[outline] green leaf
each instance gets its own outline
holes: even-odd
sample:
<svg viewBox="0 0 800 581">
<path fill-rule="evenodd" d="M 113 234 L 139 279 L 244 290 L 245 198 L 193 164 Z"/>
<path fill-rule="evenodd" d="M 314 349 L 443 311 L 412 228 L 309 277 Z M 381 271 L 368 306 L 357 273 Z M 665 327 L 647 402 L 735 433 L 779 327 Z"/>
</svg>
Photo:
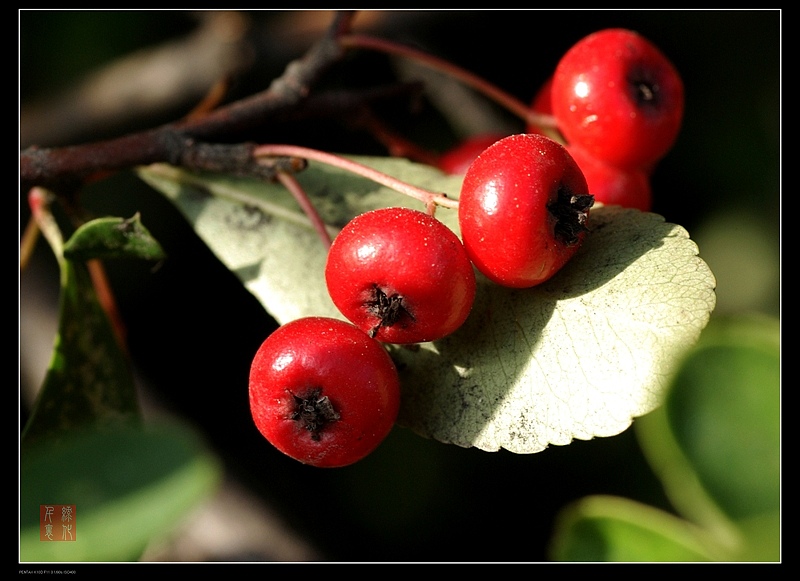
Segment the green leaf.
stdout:
<svg viewBox="0 0 800 581">
<path fill-rule="evenodd" d="M 141 427 L 119 424 L 88 430 L 75 430 L 57 442 L 51 440 L 40 443 L 23 456 L 20 469 L 20 562 L 37 562 L 132 561 L 139 557 L 149 540 L 175 526 L 196 503 L 209 495 L 220 481 L 221 469 L 218 460 L 207 451 L 195 433 L 182 425 L 165 423 Z M 75 505 L 73 528 L 74 541 L 40 541 L 40 506 L 49 504 Z M 61 529 L 53 530 L 54 538 L 61 538 Z"/>
<path fill-rule="evenodd" d="M 780 324 L 777 320 L 760 316 L 733 316 L 713 320 L 694 349 L 689 352 L 676 372 L 664 406 L 642 420 L 636 432 L 649 460 L 664 482 L 666 491 L 682 514 L 712 531 L 735 552 L 737 560 L 771 560 L 778 554 L 780 538 Z"/>
<path fill-rule="evenodd" d="M 736 519 L 779 509 L 780 494 L 780 372 L 779 323 L 771 319 L 723 319 L 715 322 L 679 369 L 666 403 L 666 409 L 673 434 L 705 485 L 727 514 Z"/>
<path fill-rule="evenodd" d="M 635 418 L 659 406 L 665 383 L 679 354 L 697 339 L 715 305 L 714 278 L 685 230 L 653 214 L 608 207 L 592 211 L 591 232 L 579 254 L 554 279 L 534 289 L 514 290 L 497 287 L 480 276 L 478 295 L 470 318 L 460 330 L 444 340 L 420 345 L 418 349 L 392 348 L 404 381 L 400 423 L 424 436 L 466 447 L 527 453 L 539 452 L 549 445 L 621 433 Z M 163 165 L 140 169 L 139 175 L 174 202 L 208 245 L 281 324 L 305 316 L 341 316 L 329 299 L 324 280 L 326 250 L 293 200 L 281 186 L 216 175 L 196 175 Z M 421 203 L 356 175 L 313 163 L 298 178 L 327 224 L 339 228 L 357 214 L 374 208 L 398 205 L 421 208 Z M 461 178 L 445 175 L 433 168 L 394 158 L 356 158 L 360 162 L 415 185 L 457 197 Z M 458 234 L 456 211 L 439 209 L 435 215 Z"/>
<path fill-rule="evenodd" d="M 781 512 L 777 510 L 742 519 L 736 522 L 737 529 L 741 533 L 743 540 L 735 557 L 737 561 L 748 562 L 781 562 Z"/>
<path fill-rule="evenodd" d="M 96 219 L 86 223 L 77 229 L 64 246 L 64 257 L 70 260 L 83 261 L 91 259 L 130 258 L 137 258 L 151 260 L 160 260 L 166 257 L 161 246 L 141 223 L 140 216 L 137 212 L 132 218 L 126 219 L 115 217 L 108 217 Z"/>
<path fill-rule="evenodd" d="M 48 371 L 22 435 L 21 445 L 24 452 L 35 441 L 45 438 L 56 437 L 77 428 L 94 424 L 138 419 L 140 415 L 138 398 L 127 356 L 121 349 L 105 312 L 99 303 L 86 264 L 64 260 L 60 262 L 62 272 L 62 280 L 58 334 Z"/>
<path fill-rule="evenodd" d="M 777 322 L 770 321 L 771 333 L 759 326 L 751 331 L 765 337 L 747 334 L 732 321 L 712 326 L 701 343 L 684 362 L 677 375 L 666 404 L 671 428 L 679 444 L 705 485 L 727 514 L 736 519 L 778 509 L 780 494 L 780 361 Z"/>
<path fill-rule="evenodd" d="M 591 496 L 580 500 L 569 506 L 560 513 L 550 547 L 551 559 L 558 561 L 632 562 L 688 562 L 716 560 L 719 553 L 712 540 L 699 528 L 670 514 L 637 502 L 621 498 L 605 496 Z"/>
</svg>

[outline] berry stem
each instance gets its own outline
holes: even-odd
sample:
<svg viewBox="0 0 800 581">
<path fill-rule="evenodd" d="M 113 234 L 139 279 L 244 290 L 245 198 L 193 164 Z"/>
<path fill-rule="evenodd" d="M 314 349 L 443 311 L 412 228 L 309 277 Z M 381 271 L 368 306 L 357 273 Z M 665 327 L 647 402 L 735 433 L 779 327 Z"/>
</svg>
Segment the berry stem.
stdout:
<svg viewBox="0 0 800 581">
<path fill-rule="evenodd" d="M 345 170 L 362 176 L 375 182 L 418 200 L 425 204 L 427 212 L 432 215 L 437 205 L 453 209 L 457 209 L 459 201 L 448 198 L 446 194 L 434 192 L 417 187 L 379 171 L 341 156 L 301 146 L 289 145 L 267 144 L 256 146 L 253 150 L 252 154 L 254 158 L 279 156 L 294 157 L 312 160 Z"/>
<path fill-rule="evenodd" d="M 389 40 L 361 34 L 348 34 L 339 38 L 339 43 L 346 48 L 368 49 L 400 56 L 414 60 L 424 65 L 453 77 L 497 103 L 524 121 L 529 125 L 538 127 L 543 130 L 553 132 L 557 129 L 555 118 L 551 115 L 533 111 L 529 105 L 521 101 L 512 95 L 471 72 L 445 60 L 424 52 Z"/>
<path fill-rule="evenodd" d="M 44 237 L 50 245 L 52 250 L 55 255 L 58 262 L 62 264 L 64 260 L 63 251 L 64 241 L 63 236 L 57 222 L 50 209 L 50 204 L 55 198 L 55 194 L 47 189 L 38 186 L 30 189 L 28 196 L 28 200 L 31 211 L 32 218 L 36 223 L 39 231 Z"/>
<path fill-rule="evenodd" d="M 317 232 L 326 248 L 330 248 L 332 241 L 331 235 L 328 231 L 324 222 L 301 185 L 293 175 L 280 170 L 277 174 L 277 179 L 288 189 L 309 219 Z"/>
<path fill-rule="evenodd" d="M 41 233 L 37 222 L 32 216 L 27 223 L 20 242 L 20 249 L 19 253 L 20 257 L 20 269 L 24 270 L 29 263 L 29 262 Z"/>
</svg>

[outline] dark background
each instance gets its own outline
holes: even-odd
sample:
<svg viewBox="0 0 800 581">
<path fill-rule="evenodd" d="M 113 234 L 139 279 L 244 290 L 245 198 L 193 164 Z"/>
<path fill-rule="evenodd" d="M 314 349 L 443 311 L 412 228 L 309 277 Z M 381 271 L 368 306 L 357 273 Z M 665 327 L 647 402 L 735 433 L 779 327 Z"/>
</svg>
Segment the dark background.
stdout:
<svg viewBox="0 0 800 581">
<path fill-rule="evenodd" d="M 130 176 L 122 174 L 89 189 L 85 201 L 95 212 L 126 216 L 141 210 L 145 224 L 164 246 L 170 258 L 156 270 L 144 264 L 108 264 L 109 273 L 127 325 L 129 346 L 146 397 L 195 423 L 225 463 L 229 475 L 279 515 L 325 561 L 544 561 L 556 513 L 567 503 L 589 494 L 616 494 L 672 510 L 637 446 L 634 429 L 614 437 L 557 447 L 529 456 L 457 448 L 424 439 L 398 427 L 374 454 L 354 466 L 335 470 L 312 469 L 282 456 L 263 440 L 251 422 L 247 400 L 247 380 L 251 356 L 276 324 L 202 244 L 169 204 Z M 774 11 L 438 11 L 362 14 L 371 32 L 416 45 L 475 72 L 528 102 L 552 71 L 560 55 L 584 35 L 605 27 L 627 27 L 641 32 L 661 48 L 684 76 L 687 103 L 684 127 L 675 146 L 653 174 L 654 211 L 687 228 L 718 277 L 718 313 L 755 310 L 779 316 L 781 12 Z M 20 95 L 22 112 L 82 81 L 85 74 L 132 51 L 184 36 L 197 26 L 194 15 L 182 11 L 96 12 L 24 11 L 20 13 Z M 231 99 L 262 90 L 294 58 L 298 58 L 330 19 L 329 12 L 291 13 L 264 11 L 244 15 L 251 21 L 252 63 L 236 79 Z M 48 248 L 41 243 L 34 264 L 20 276 L 21 385 L 23 394 L 38 383 L 52 340 L 37 318 L 53 311 L 57 300 L 57 270 Z M 261 141 L 286 141 L 350 153 L 386 154 L 382 145 L 365 132 L 331 119 L 253 131 Z M 457 142 L 459 135 L 429 103 L 388 102 L 380 112 L 404 135 L 439 151 Z M 323 82 L 330 86 L 368 86 L 396 79 L 385 56 L 359 53 L 338 66 Z M 190 95 L 186 104 L 153 111 L 150 118 L 125 120 L 86 132 L 75 126 L 70 143 L 97 139 L 171 120 L 188 111 Z M 216 560 L 285 559 L 285 555 L 265 541 L 263 552 L 214 554 Z M 497 123 L 523 130 L 522 123 L 496 110 Z M 29 364 L 33 340 L 45 356 Z M 38 135 L 38 145 L 58 145 L 60 137 L 48 144 L 45 133 Z M 29 399 L 22 395 L 21 418 L 24 423 Z M 22 147 L 28 146 L 24 121 L 21 126 Z M 21 196 L 21 226 L 28 216 Z M 749 241 L 741 252 L 735 241 Z"/>
</svg>

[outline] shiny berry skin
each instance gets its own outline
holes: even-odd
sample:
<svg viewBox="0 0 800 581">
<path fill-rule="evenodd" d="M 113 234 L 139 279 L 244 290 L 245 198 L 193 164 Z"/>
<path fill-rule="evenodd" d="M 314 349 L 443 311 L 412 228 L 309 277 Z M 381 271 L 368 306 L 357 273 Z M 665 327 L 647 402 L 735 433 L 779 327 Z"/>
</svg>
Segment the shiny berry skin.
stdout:
<svg viewBox="0 0 800 581">
<path fill-rule="evenodd" d="M 466 171 L 474 159 L 486 148 L 506 135 L 505 134 L 489 133 L 484 134 L 477 134 L 469 137 L 453 148 L 442 154 L 438 161 L 438 167 L 447 174 L 454 175 L 463 175 Z"/>
<path fill-rule="evenodd" d="M 594 197 L 595 201 L 607 205 L 618 205 L 624 207 L 638 209 L 642 211 L 650 211 L 652 207 L 652 193 L 649 173 L 645 170 L 636 168 L 628 169 L 620 169 L 595 158 L 578 147 L 567 145 L 567 149 L 581 169 L 586 179 L 589 191 Z"/>
<path fill-rule="evenodd" d="M 567 142 L 581 147 L 592 156 L 620 168 L 649 167 L 664 156 L 674 144 L 681 126 L 684 109 L 684 87 L 681 77 L 673 65 L 657 47 L 638 33 L 628 30 L 615 28 L 602 30 L 585 37 L 570 48 L 559 61 L 554 72 L 551 99 L 552 109 L 560 130 Z"/>
<path fill-rule="evenodd" d="M 290 322 L 278 328 L 265 340 L 255 354 L 250 370 L 249 395 L 252 417 L 261 434 L 281 452 L 305 464 L 320 467 L 342 467 L 362 459 L 374 450 L 390 432 L 396 420 L 400 402 L 400 385 L 396 367 L 383 346 L 348 322 L 322 317 L 307 317 Z"/>
<path fill-rule="evenodd" d="M 488 148 L 472 163 L 463 180 L 458 209 L 461 232 L 468 255 L 478 269 L 491 280 L 503 286 L 518 288 L 532 287 L 550 279 L 575 254 L 584 239 L 587 229 L 588 213 L 593 201 L 581 170 L 563 146 L 544 136 L 536 134 L 520 134 L 506 137 Z"/>
<path fill-rule="evenodd" d="M 476 290 L 475 274 L 463 245 L 455 233 L 434 217 L 413 209 L 397 207 L 373 210 L 357 216 L 346 225 L 334 240 L 329 251 L 325 272 L 326 283 L 331 299 L 344 316 L 369 335 L 384 343 L 409 344 L 436 340 L 452 333 L 462 325 L 471 310 Z"/>
</svg>

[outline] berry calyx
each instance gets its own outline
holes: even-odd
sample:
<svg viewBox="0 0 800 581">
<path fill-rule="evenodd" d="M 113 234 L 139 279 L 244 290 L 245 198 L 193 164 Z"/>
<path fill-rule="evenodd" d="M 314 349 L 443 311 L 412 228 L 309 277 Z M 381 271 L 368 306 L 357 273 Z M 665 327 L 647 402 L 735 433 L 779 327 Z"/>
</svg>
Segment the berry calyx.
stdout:
<svg viewBox="0 0 800 581">
<path fill-rule="evenodd" d="M 342 418 L 333 406 L 328 396 L 322 394 L 322 389 L 317 387 L 312 389 L 305 397 L 292 394 L 295 404 L 294 409 L 289 417 L 293 420 L 300 422 L 301 426 L 310 433 L 311 439 L 319 442 L 321 438 L 320 433 L 324 427 Z"/>
<path fill-rule="evenodd" d="M 518 134 L 501 139 L 478 156 L 465 175 L 459 201 L 459 224 L 467 253 L 477 268 L 491 280 L 504 286 L 522 288 L 534 286 L 551 278 L 578 250 L 586 234 L 589 212 L 594 201 L 580 168 L 563 146 L 544 136 L 536 134 Z"/>
<path fill-rule="evenodd" d="M 586 179 L 589 190 L 594 197 L 595 201 L 608 205 L 618 205 L 624 207 L 638 209 L 642 211 L 650 211 L 652 207 L 652 192 L 650 178 L 648 172 L 639 168 L 623 169 L 615 167 L 595 158 L 578 146 L 566 145 L 567 150 L 578 164 Z"/>
<path fill-rule="evenodd" d="M 347 224 L 334 240 L 329 251 L 325 272 L 326 283 L 331 299 L 344 316 L 369 335 L 384 343 L 409 344 L 436 340 L 452 333 L 462 325 L 471 310 L 476 290 L 475 274 L 463 245 L 455 233 L 433 216 L 408 208 L 397 207 L 373 210 L 357 216 Z"/>
<path fill-rule="evenodd" d="M 614 28 L 596 32 L 580 40 L 567 51 L 556 66 L 551 93 L 551 104 L 559 129 L 568 143 L 579 146 L 594 157 L 621 168 L 650 167 L 667 153 L 676 140 L 682 121 L 684 106 L 684 89 L 682 79 L 673 65 L 657 47 L 638 33 L 629 30 Z"/>
<path fill-rule="evenodd" d="M 320 467 L 340 467 L 354 463 L 371 453 L 391 431 L 399 411 L 400 385 L 396 367 L 384 347 L 351 324 L 340 320 L 322 317 L 308 317 L 285 324 L 272 333 L 257 350 L 251 366 L 249 384 L 249 395 L 252 417 L 261 434 L 281 452 L 305 464 Z"/>
</svg>

